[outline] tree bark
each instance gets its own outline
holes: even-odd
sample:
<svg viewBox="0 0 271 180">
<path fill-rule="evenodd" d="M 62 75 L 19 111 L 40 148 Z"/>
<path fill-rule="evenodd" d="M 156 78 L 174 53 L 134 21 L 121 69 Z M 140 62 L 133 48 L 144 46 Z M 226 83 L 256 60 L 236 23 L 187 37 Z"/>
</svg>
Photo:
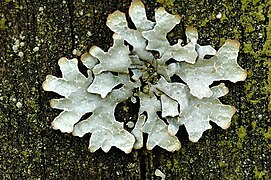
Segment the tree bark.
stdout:
<svg viewBox="0 0 271 180">
<path fill-rule="evenodd" d="M 105 25 L 107 16 L 116 10 L 127 13 L 130 4 L 129 0 L 66 0 L 61 1 L 45 0 L 1 0 L 0 5 L 0 135 L 0 179 L 159 179 L 155 174 L 155 170 L 159 169 L 166 175 L 166 179 L 271 179 L 271 173 L 271 137 L 270 116 L 271 104 L 269 100 L 271 89 L 271 4 L 269 0 L 256 1 L 252 0 L 215 0 L 144 0 L 148 17 L 154 21 L 154 9 L 163 5 L 170 13 L 182 15 L 182 21 L 168 36 L 172 42 L 178 39 L 184 39 L 184 27 L 193 26 L 199 30 L 199 42 L 204 45 L 211 44 L 217 49 L 228 39 L 236 39 L 241 43 L 238 63 L 249 72 L 247 81 L 235 83 L 225 82 L 230 90 L 230 94 L 222 98 L 223 103 L 235 106 L 238 110 L 234 116 L 230 129 L 224 130 L 213 124 L 213 129 L 206 131 L 198 143 L 189 142 L 185 128 L 181 127 L 178 136 L 182 144 L 181 151 L 171 153 L 157 147 L 150 151 L 144 148 L 140 150 L 133 150 L 131 154 L 126 154 L 115 148 L 106 153 L 100 150 L 94 153 L 88 152 L 88 141 L 90 136 L 79 138 L 53 130 L 50 125 L 52 121 L 60 112 L 51 108 L 48 103 L 50 99 L 57 97 L 54 93 L 44 92 L 41 86 L 47 74 L 61 75 L 57 63 L 58 59 L 64 56 L 70 58 L 74 57 L 79 58 L 74 50 L 83 53 L 87 51 L 91 46 L 96 45 L 106 50 L 112 45 L 112 31 Z"/>
</svg>

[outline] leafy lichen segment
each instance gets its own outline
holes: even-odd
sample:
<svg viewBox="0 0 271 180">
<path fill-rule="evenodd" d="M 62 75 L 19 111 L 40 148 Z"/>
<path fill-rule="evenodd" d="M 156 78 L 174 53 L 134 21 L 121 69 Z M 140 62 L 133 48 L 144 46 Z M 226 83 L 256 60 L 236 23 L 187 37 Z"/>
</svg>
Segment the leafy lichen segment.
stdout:
<svg viewBox="0 0 271 180">
<path fill-rule="evenodd" d="M 43 88 L 48 91 L 53 91 L 61 95 L 65 96 L 65 98 L 51 100 L 51 106 L 54 108 L 65 110 L 56 117 L 52 123 L 52 128 L 61 130 L 63 132 L 72 133 L 77 136 L 82 136 L 84 129 L 88 133 L 92 133 L 89 146 L 90 151 L 93 152 L 101 147 L 106 153 L 113 145 L 128 153 L 130 152 L 134 144 L 135 138 L 123 128 L 123 124 L 115 120 L 114 115 L 114 109 L 118 103 L 129 98 L 132 94 L 132 89 L 136 87 L 126 79 L 124 80 L 125 84 L 122 88 L 114 90 L 110 89 L 110 93 L 106 99 L 102 99 L 97 93 L 89 93 L 90 84 L 93 85 L 94 81 L 92 81 L 92 75 L 89 70 L 89 77 L 87 78 L 79 72 L 76 59 L 69 60 L 65 58 L 61 58 L 59 61 L 59 65 L 63 76 L 62 78 L 57 78 L 51 75 L 47 76 L 46 80 L 43 84 Z M 81 119 L 83 115 L 92 112 L 91 118 L 77 123 Z M 100 134 L 104 134 L 104 137 L 101 137 Z M 105 82 L 107 80 L 105 76 L 104 78 Z M 101 94 L 102 98 L 104 95 L 102 92 Z M 100 75 L 106 75 L 105 73 Z"/>
<path fill-rule="evenodd" d="M 196 62 L 197 58 L 204 58 L 205 55 L 214 55 L 216 54 L 216 50 L 212 47 L 210 45 L 204 46 L 197 44 L 198 37 L 198 33 L 196 29 L 192 27 L 187 27 L 186 30 L 187 44 L 183 46 L 182 45 L 182 40 L 179 39 L 177 43 L 169 47 L 167 50 L 160 59 L 158 59 L 160 63 L 165 63 L 168 59 L 172 58 L 177 61 L 179 62 L 183 61 L 188 63 L 193 64 Z"/>
<path fill-rule="evenodd" d="M 193 64 L 183 63 L 176 63 L 170 64 L 171 68 L 171 74 L 175 74 L 179 76 L 182 80 L 186 82 L 190 89 L 190 93 L 195 96 L 201 99 L 204 97 L 212 97 L 212 92 L 209 86 L 215 81 L 225 80 L 229 80 L 233 82 L 242 81 L 246 78 L 246 71 L 241 68 L 237 63 L 238 52 L 239 50 L 239 45 L 234 41 L 227 41 L 218 51 L 214 56 L 209 59 L 204 59 L 198 58 L 197 62 Z"/>
<path fill-rule="evenodd" d="M 180 21 L 180 16 L 176 15 L 172 15 L 166 12 L 164 8 L 160 8 L 156 10 L 155 11 L 155 17 L 156 23 L 153 29 L 146 31 L 143 32 L 143 37 L 148 40 L 148 46 L 145 48 L 148 50 L 155 50 L 159 52 L 161 57 L 170 47 L 170 45 L 166 37 L 167 33 L 171 31 Z"/>
<path fill-rule="evenodd" d="M 98 59 L 94 58 L 93 56 L 88 53 L 84 53 L 81 57 L 81 60 L 84 65 L 89 69 L 93 69 L 94 66 L 99 63 Z"/>
<path fill-rule="evenodd" d="M 120 149 L 126 153 L 130 153 L 133 147 L 135 140 L 134 136 L 127 131 L 123 129 L 123 123 L 116 121 L 112 121 L 114 118 L 114 109 L 109 106 L 103 106 L 96 109 L 91 117 L 86 120 L 80 122 L 74 127 L 73 135 L 81 137 L 87 133 L 92 133 L 89 144 L 89 151 L 94 152 L 101 147 L 104 152 L 108 152 L 112 146 L 114 146 Z"/>
<path fill-rule="evenodd" d="M 239 43 L 230 39 L 217 51 L 209 45 L 201 46 L 197 42 L 199 36 L 197 30 L 191 26 L 186 29 L 186 45 L 180 38 L 175 45 L 170 45 L 166 37 L 169 32 L 180 22 L 180 16 L 170 14 L 162 8 L 158 8 L 155 12 L 155 22 L 148 20 L 143 3 L 139 0 L 134 0 L 129 9 L 129 15 L 135 26 L 135 29 L 128 26 L 125 14 L 119 11 L 114 12 L 107 18 L 107 26 L 115 32 L 113 46 L 106 52 L 94 45 L 89 51 L 81 56 L 81 61 L 89 69 L 87 78 L 78 70 L 77 59 L 60 58 L 59 63 L 62 79 L 48 74 L 42 88 L 47 91 L 53 91 L 65 97 L 51 100 L 51 107 L 63 110 L 52 122 L 53 128 L 81 137 L 90 132 L 89 149 L 92 153 L 100 148 L 107 153 L 114 146 L 127 153 L 131 152 L 133 148 L 138 149 L 144 146 L 151 151 L 156 145 L 169 151 L 175 151 L 180 149 L 181 145 L 179 140 L 176 136 L 180 126 L 184 125 L 191 141 L 198 142 L 205 130 L 211 129 L 210 120 L 225 130 L 229 127 L 231 119 L 236 110 L 231 106 L 222 104 L 218 98 L 226 95 L 229 91 L 225 84 L 221 83 L 217 86 L 212 86 L 214 81 L 227 80 L 234 82 L 243 81 L 246 77 L 246 72 L 237 63 Z M 119 103 L 129 99 L 139 105 L 138 118 L 136 122 L 129 121 L 125 123 L 130 131 L 126 130 L 123 122 L 114 115 L 116 107 Z M 144 143 L 143 133 L 149 135 Z M 151 51 L 159 52 L 158 59 Z M 206 57 L 211 54 L 211 58 Z"/>
<path fill-rule="evenodd" d="M 212 87 L 211 90 L 215 96 L 209 98 L 207 97 L 201 99 L 195 98 L 197 97 L 190 96 L 190 101 L 188 107 L 179 118 L 180 123 L 185 125 L 187 132 L 188 130 L 189 138 L 192 142 L 197 142 L 200 138 L 205 130 L 211 129 L 211 124 L 210 126 L 209 121 L 213 121 L 219 126 L 224 129 L 228 128 L 230 125 L 230 121 L 233 115 L 236 111 L 234 107 L 228 105 L 224 105 L 217 99 L 221 94 L 225 95 L 228 91 L 228 90 L 223 83 L 218 86 Z"/>
<path fill-rule="evenodd" d="M 102 98 L 105 98 L 107 94 L 111 92 L 113 88 L 120 84 L 125 84 L 129 82 L 129 78 L 128 80 L 127 76 L 123 75 L 116 76 L 109 72 L 105 73 L 104 73 L 96 75 L 94 80 L 92 84 L 88 87 L 87 91 L 91 93 L 98 94 L 100 94 Z M 106 83 L 106 87 L 105 85 Z"/>
<path fill-rule="evenodd" d="M 101 49 L 99 47 L 95 46 L 92 47 L 89 52 L 92 56 L 99 60 L 98 64 L 94 66 L 93 71 L 94 74 L 98 74 L 105 71 L 117 72 L 128 73 L 128 68 L 131 63 L 129 56 L 130 51 L 129 53 L 128 47 L 124 45 L 124 42 L 121 37 L 115 34 L 113 36 L 114 41 L 114 45 L 110 48 L 108 52 L 106 53 Z M 93 61 L 92 59 L 88 58 L 82 63 L 87 63 L 87 64 L 90 68 L 89 61 Z"/>
<path fill-rule="evenodd" d="M 131 19 L 135 26 L 136 26 L 137 30 L 142 31 L 152 29 L 155 23 L 147 19 L 147 18 L 144 5 L 140 0 L 134 0 L 131 4 L 130 8 L 129 9 L 129 14 L 131 18 Z"/>
<path fill-rule="evenodd" d="M 137 149 L 138 149 L 142 148 L 144 144 L 143 139 L 143 134 L 141 130 L 144 125 L 145 121 L 145 117 L 144 115 L 140 115 L 137 122 L 136 123 L 135 127 L 131 132 L 134 136 L 136 140 L 134 144 L 134 148 Z"/>
<path fill-rule="evenodd" d="M 43 84 L 43 89 L 47 91 L 52 91 L 57 93 L 65 97 L 60 99 L 51 99 L 51 107 L 63 110 L 54 120 L 52 123 L 52 127 L 55 129 L 59 129 L 63 132 L 71 133 L 73 131 L 73 127 L 80 119 L 83 115 L 95 109 L 100 103 L 100 99 L 98 95 L 91 94 L 86 91 L 88 87 L 92 81 L 92 76 L 90 72 L 88 78 L 79 72 L 77 65 L 77 59 L 68 60 L 67 58 L 61 58 L 59 61 L 59 65 L 62 72 L 62 78 L 58 78 L 50 75 L 47 76 L 46 80 Z"/>
<path fill-rule="evenodd" d="M 152 28 L 153 24 L 153 23 L 148 20 L 147 19 L 145 9 L 143 3 L 139 1 L 135 1 L 133 2 L 132 2 L 129 10 L 129 14 L 131 18 L 131 19 L 135 21 L 134 23 L 137 29 L 137 30 L 132 29 L 128 27 L 128 24 L 126 20 L 125 14 L 119 11 L 116 11 L 109 15 L 107 19 L 107 26 L 113 31 L 119 35 L 130 44 L 134 47 L 134 51 L 141 59 L 147 60 L 149 61 L 153 59 L 153 57 L 151 53 L 146 50 L 147 41 L 146 40 L 142 35 L 142 30 L 147 30 L 148 28 Z M 139 19 L 138 15 L 142 15 Z M 138 21 L 143 20 L 140 22 Z"/>
<path fill-rule="evenodd" d="M 181 83 L 175 82 L 169 83 L 162 77 L 161 77 L 155 86 L 156 88 L 167 95 L 174 100 L 178 102 L 180 112 L 182 112 L 188 105 L 188 100 L 189 102 L 187 95 L 188 97 L 188 90 L 187 86 Z"/>
<path fill-rule="evenodd" d="M 158 116 L 157 112 L 162 110 L 161 109 L 161 104 L 160 102 L 155 95 L 147 95 L 141 92 L 140 97 L 140 107 L 139 114 L 146 112 L 147 114 L 147 118 L 146 122 L 142 128 L 141 130 L 149 135 L 146 145 L 147 149 L 151 150 L 157 145 L 169 151 L 175 151 L 180 149 L 181 145 L 177 137 L 175 136 L 171 136 L 168 132 L 166 123 Z"/>
</svg>

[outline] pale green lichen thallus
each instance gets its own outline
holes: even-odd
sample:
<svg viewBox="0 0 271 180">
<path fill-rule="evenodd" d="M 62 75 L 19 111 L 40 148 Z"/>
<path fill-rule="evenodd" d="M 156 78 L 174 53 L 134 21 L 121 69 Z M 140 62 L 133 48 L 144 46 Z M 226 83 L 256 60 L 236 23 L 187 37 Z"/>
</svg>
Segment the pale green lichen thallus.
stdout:
<svg viewBox="0 0 271 180">
<path fill-rule="evenodd" d="M 114 43 L 107 53 L 97 46 L 92 47 L 89 52 L 82 55 L 81 60 L 88 69 L 88 77 L 85 76 L 78 70 L 77 59 L 60 58 L 59 63 L 62 74 L 62 79 L 48 74 L 43 85 L 43 90 L 56 92 L 64 98 L 51 100 L 51 107 L 63 110 L 52 122 L 52 127 L 64 133 L 71 133 L 76 136 L 82 137 L 87 133 L 91 133 L 89 144 L 89 151 L 94 152 L 100 148 L 107 153 L 113 145 L 126 153 L 130 153 L 133 148 L 137 149 L 142 148 L 145 144 L 147 149 L 152 150 L 156 145 L 169 151 L 179 150 L 181 146 L 179 139 L 175 136 L 179 129 L 179 126 L 184 125 L 191 141 L 196 142 L 200 139 L 204 131 L 211 128 L 210 121 L 225 129 L 229 127 L 231 119 L 236 110 L 233 106 L 222 104 L 218 98 L 227 94 L 229 90 L 222 82 L 216 86 L 210 86 L 214 81 L 227 80 L 234 82 L 246 80 L 246 72 L 237 63 L 239 43 L 233 40 L 229 40 L 217 51 L 209 45 L 202 46 L 197 43 L 198 35 L 196 28 L 188 27 L 186 31 L 186 42 L 184 46 L 180 38 L 175 45 L 170 45 L 166 36 L 180 21 L 180 16 L 170 14 L 163 8 L 155 9 L 155 23 L 147 19 L 144 4 L 139 0 L 134 0 L 129 9 L 129 16 L 137 29 L 129 28 L 124 12 L 116 11 L 109 15 L 106 24 L 115 34 L 113 35 Z M 140 106 L 138 114 L 138 119 L 131 132 L 124 129 L 124 124 L 115 119 L 114 112 L 117 105 L 130 98 L 138 99 Z M 91 111 L 91 117 L 79 122 L 82 116 Z M 171 76 L 178 76 L 183 82 L 172 81 Z M 143 133 L 148 134 L 147 142 L 143 142 Z M 125 40 L 132 48 L 131 52 L 125 43 Z M 116 88 L 120 83 L 124 86 Z M 205 55 L 213 56 L 207 59 Z M 167 119 L 166 123 L 160 118 Z M 159 53 L 154 56 L 153 52 Z"/>
</svg>

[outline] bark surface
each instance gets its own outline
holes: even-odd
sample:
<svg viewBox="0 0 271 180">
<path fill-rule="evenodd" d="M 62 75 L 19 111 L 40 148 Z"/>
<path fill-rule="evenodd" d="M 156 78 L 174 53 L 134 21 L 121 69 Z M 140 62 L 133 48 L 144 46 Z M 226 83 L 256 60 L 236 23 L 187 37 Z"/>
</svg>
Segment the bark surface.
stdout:
<svg viewBox="0 0 271 180">
<path fill-rule="evenodd" d="M 0 179 L 158 179 L 154 170 L 159 169 L 166 175 L 166 179 L 271 179 L 271 173 L 271 117 L 270 113 L 271 107 L 270 99 L 271 87 L 271 6 L 270 0 L 216 0 L 144 0 L 148 16 L 153 21 L 155 8 L 163 6 L 171 13 L 182 15 L 182 22 L 168 36 L 172 42 L 184 37 L 184 29 L 188 26 L 193 26 L 199 30 L 200 44 L 211 44 L 217 49 L 228 39 L 238 39 L 241 44 L 238 62 L 244 68 L 248 70 L 248 77 L 246 81 L 235 84 L 229 82 L 225 82 L 230 89 L 230 94 L 222 98 L 223 103 L 235 106 L 238 110 L 233 119 L 230 129 L 223 130 L 213 124 L 213 129 L 206 132 L 197 144 L 189 141 L 185 130 L 182 126 L 178 135 L 182 145 L 181 151 L 170 153 L 160 148 L 149 151 L 144 148 L 140 150 L 135 150 L 128 155 L 115 148 L 111 149 L 109 153 L 105 153 L 100 150 L 94 153 L 88 151 L 88 137 L 80 138 L 53 130 L 50 126 L 51 122 L 60 112 L 49 107 L 49 100 L 58 96 L 42 90 L 41 85 L 47 74 L 60 75 L 60 71 L 57 64 L 58 59 L 64 56 L 70 58 L 80 56 L 73 55 L 74 49 L 82 53 L 86 52 L 91 46 L 96 45 L 106 50 L 112 45 L 112 32 L 105 25 L 107 16 L 117 9 L 127 13 L 130 0 L 68 0 L 59 1 L 49 0 L 0 0 L 0 7 L 0 175 Z M 128 102 L 121 104 L 118 108 L 118 116 L 123 118 L 136 115 Z"/>
</svg>

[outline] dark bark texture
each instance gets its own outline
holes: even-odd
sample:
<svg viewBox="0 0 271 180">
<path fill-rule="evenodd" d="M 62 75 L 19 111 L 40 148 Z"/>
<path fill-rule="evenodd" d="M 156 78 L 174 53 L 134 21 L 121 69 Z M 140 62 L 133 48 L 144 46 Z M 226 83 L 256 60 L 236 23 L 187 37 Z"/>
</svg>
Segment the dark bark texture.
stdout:
<svg viewBox="0 0 271 180">
<path fill-rule="evenodd" d="M 199 30 L 200 44 L 211 44 L 217 49 L 228 39 L 236 39 L 241 43 L 238 63 L 249 72 L 247 81 L 235 83 L 225 82 L 230 89 L 230 94 L 222 98 L 223 103 L 235 106 L 238 110 L 233 119 L 230 129 L 224 130 L 212 124 L 213 128 L 205 133 L 198 143 L 189 142 L 185 129 L 182 126 L 178 135 L 182 145 L 181 151 L 171 153 L 157 147 L 150 151 L 144 148 L 140 150 L 133 150 L 131 154 L 126 154 L 115 148 L 106 153 L 100 150 L 94 153 L 88 152 L 88 142 L 89 136 L 80 138 L 53 130 L 50 125 L 52 121 L 60 112 L 51 108 L 48 100 L 59 96 L 53 93 L 43 91 L 41 85 L 47 74 L 61 76 L 57 61 L 64 56 L 69 58 L 77 56 L 72 53 L 74 49 L 82 53 L 87 51 L 91 46 L 96 45 L 106 50 L 112 45 L 112 32 L 105 25 L 107 16 L 116 10 L 127 12 L 131 0 L 0 0 L 0 179 L 6 180 L 11 179 L 160 179 L 154 173 L 157 168 L 165 174 L 167 179 L 271 179 L 271 118 L 270 113 L 271 105 L 269 98 L 271 90 L 271 4 L 269 0 L 155 0 L 144 0 L 148 17 L 154 21 L 154 9 L 161 6 L 165 7 L 170 13 L 182 15 L 181 23 L 168 35 L 171 42 L 184 37 L 184 27 L 193 26 Z M 123 103 L 119 111 L 124 107 L 130 104 Z M 133 116 L 133 110 L 130 115 L 124 114 L 118 116 Z M 222 16 L 219 20 L 216 16 L 220 12 Z M 39 51 L 34 51 L 34 47 L 39 47 Z"/>
</svg>

